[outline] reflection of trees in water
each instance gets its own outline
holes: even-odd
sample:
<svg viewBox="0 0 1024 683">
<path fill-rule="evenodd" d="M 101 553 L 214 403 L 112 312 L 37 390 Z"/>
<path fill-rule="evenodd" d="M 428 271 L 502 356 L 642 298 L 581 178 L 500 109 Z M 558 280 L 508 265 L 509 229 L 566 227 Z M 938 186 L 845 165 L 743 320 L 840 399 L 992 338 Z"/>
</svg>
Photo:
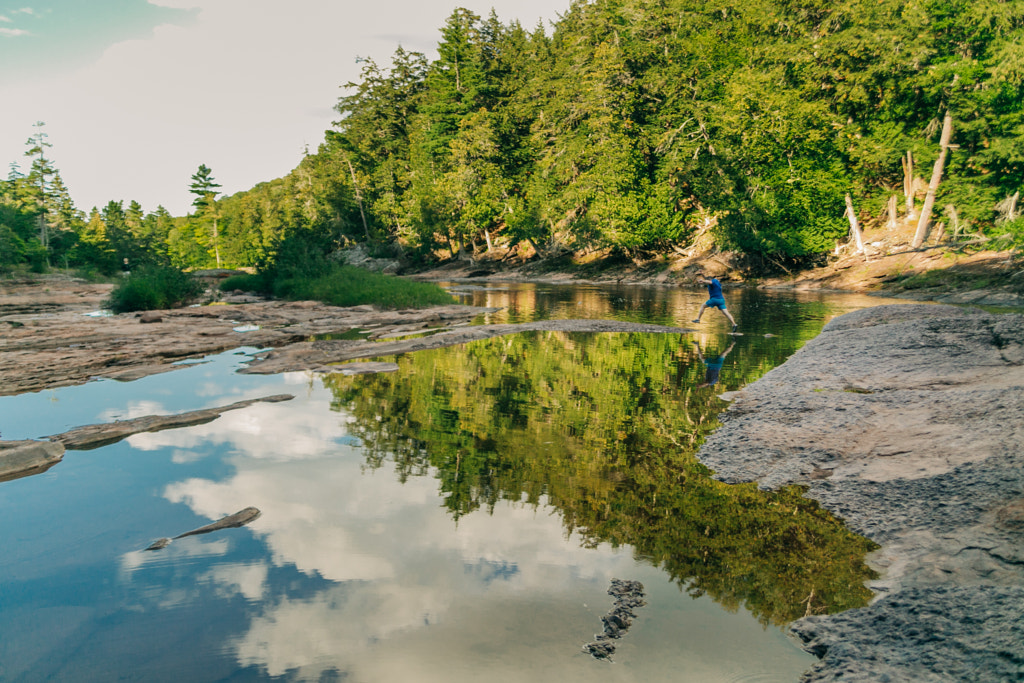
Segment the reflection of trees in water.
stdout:
<svg viewBox="0 0 1024 683">
<path fill-rule="evenodd" d="M 782 624 L 811 612 L 833 612 L 865 604 L 871 595 L 862 583 L 872 575 L 862 558 L 873 547 L 793 489 L 768 495 L 752 485 L 729 486 L 712 480 L 694 454 L 724 406 L 710 390 L 693 389 L 703 381 L 704 368 L 685 339 L 675 335 L 530 333 L 398 357 L 398 373 L 348 378 L 336 374 L 324 379 L 339 405 L 355 417 L 350 431 L 363 440 L 368 468 L 393 462 L 400 479 L 431 474 L 439 479 L 444 504 L 456 518 L 505 499 L 539 504 L 542 498 L 561 511 L 567 531 L 577 531 L 590 546 L 605 542 L 634 547 L 636 555 L 661 567 L 692 596 L 707 594 L 731 610 L 743 604 L 764 623 Z M 730 357 L 722 374 L 722 389 L 735 388 L 761 376 L 775 360 L 745 356 L 741 345 Z"/>
</svg>

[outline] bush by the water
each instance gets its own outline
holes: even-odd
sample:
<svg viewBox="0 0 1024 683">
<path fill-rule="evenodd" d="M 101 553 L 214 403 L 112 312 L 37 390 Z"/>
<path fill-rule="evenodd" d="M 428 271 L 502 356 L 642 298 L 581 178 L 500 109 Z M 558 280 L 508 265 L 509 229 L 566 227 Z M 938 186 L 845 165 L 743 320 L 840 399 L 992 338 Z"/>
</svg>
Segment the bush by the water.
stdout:
<svg viewBox="0 0 1024 683">
<path fill-rule="evenodd" d="M 413 308 L 455 303 L 453 296 L 434 283 L 410 281 L 394 276 L 376 273 L 352 266 L 333 265 L 327 272 L 312 279 L 293 278 L 275 281 L 275 295 L 293 300 L 311 299 L 338 306 L 351 306 L 369 304 L 388 309 Z"/>
<path fill-rule="evenodd" d="M 316 300 L 327 304 L 339 306 L 373 305 L 386 309 L 415 308 L 455 303 L 454 298 L 437 284 L 417 282 L 352 266 L 341 265 L 326 256 L 329 244 L 313 235 L 295 235 L 283 241 L 273 262 L 253 275 L 241 275 L 228 278 L 220 284 L 221 291 L 253 291 L 290 300 Z"/>
<path fill-rule="evenodd" d="M 109 299 L 105 302 L 107 307 L 116 313 L 174 308 L 190 303 L 202 295 L 205 289 L 204 285 L 187 273 L 172 267 L 160 266 L 144 266 L 133 271 L 114 288 Z"/>
<path fill-rule="evenodd" d="M 388 309 L 414 308 L 455 303 L 453 297 L 436 284 L 410 281 L 394 276 L 377 273 L 352 266 L 332 264 L 308 278 L 293 272 L 286 277 L 269 278 L 267 274 L 233 276 L 223 281 L 220 286 L 222 291 L 242 290 L 259 292 L 290 300 L 314 300 L 337 306 L 352 306 L 368 304 Z"/>
</svg>

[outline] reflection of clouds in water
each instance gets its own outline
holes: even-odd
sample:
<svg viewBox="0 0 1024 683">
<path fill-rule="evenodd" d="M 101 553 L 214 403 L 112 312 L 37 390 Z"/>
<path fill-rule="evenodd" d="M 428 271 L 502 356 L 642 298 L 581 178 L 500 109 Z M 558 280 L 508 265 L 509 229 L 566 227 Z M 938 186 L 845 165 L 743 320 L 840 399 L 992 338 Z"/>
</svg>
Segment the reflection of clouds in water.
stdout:
<svg viewBox="0 0 1024 683">
<path fill-rule="evenodd" d="M 241 664 L 262 666 L 273 676 L 297 668 L 313 679 L 319 671 L 357 669 L 373 681 L 408 675 L 448 647 L 453 634 L 466 640 L 466 656 L 478 660 L 482 655 L 468 652 L 474 642 L 488 649 L 501 650 L 504 626 L 493 632 L 494 600 L 515 606 L 522 601 L 558 600 L 568 586 L 590 581 L 602 583 L 634 566 L 628 554 L 583 549 L 575 536 L 567 539 L 559 514 L 521 503 L 499 503 L 492 515 L 482 511 L 462 517 L 457 526 L 441 505 L 434 477 L 412 477 L 403 485 L 386 469 L 365 471 L 361 450 L 345 443 L 347 415 L 328 411 L 329 393 L 319 390 L 311 401 L 300 398 L 284 404 L 260 405 L 229 413 L 207 425 L 146 435 L 149 447 L 195 447 L 207 442 L 227 445 L 235 473 L 222 481 L 194 478 L 168 485 L 163 494 L 168 500 L 187 504 L 196 513 L 213 520 L 250 506 L 258 507 L 263 514 L 245 528 L 265 540 L 273 563 L 336 582 L 312 596 L 271 598 L 235 646 Z M 266 566 L 222 565 L 206 576 L 223 594 L 234 590 L 251 600 L 269 591 Z M 415 652 L 396 654 L 411 639 L 421 644 Z M 444 646 L 433 641 L 439 629 L 446 634 Z M 384 663 L 386 650 L 402 662 Z M 464 613 L 475 614 L 470 623 L 463 620 Z"/>
<path fill-rule="evenodd" d="M 99 414 L 98 418 L 102 421 L 107 422 L 118 420 L 133 419 L 153 415 L 165 415 L 170 413 L 160 402 L 142 400 L 130 402 L 123 408 L 111 408 L 106 410 Z"/>
<path fill-rule="evenodd" d="M 224 597 L 230 598 L 236 594 L 240 594 L 249 600 L 254 601 L 262 598 L 265 593 L 268 573 L 268 566 L 264 564 L 246 563 L 230 563 L 216 566 L 201 577 L 199 581 L 205 581 L 213 584 L 219 588 L 218 593 Z"/>
<path fill-rule="evenodd" d="M 376 583 L 364 586 L 343 584 L 330 586 L 309 600 L 282 600 L 253 621 L 248 632 L 235 643 L 239 663 L 244 666 L 259 666 L 272 676 L 280 676 L 292 669 L 299 669 L 299 680 L 317 679 L 319 672 L 330 669 L 346 670 L 364 652 L 379 642 L 409 629 L 423 628 L 436 620 L 447 608 L 445 595 L 422 586 L 402 586 L 390 583 Z"/>
<path fill-rule="evenodd" d="M 329 411 L 325 402 L 319 409 L 304 401 L 294 400 L 273 404 L 259 403 L 240 409 L 225 412 L 212 422 L 183 429 L 136 434 L 127 438 L 133 448 L 148 451 L 171 447 L 181 450 L 194 449 L 206 444 L 225 444 L 231 446 L 233 451 L 249 457 L 283 460 L 325 456 L 337 448 L 334 442 L 346 434 L 343 417 Z M 187 462 L 196 458 L 175 456 L 175 462 Z M 266 395 L 265 390 L 257 395 Z"/>
<path fill-rule="evenodd" d="M 570 598 L 585 584 L 596 585 L 601 594 L 612 576 L 629 575 L 635 566 L 627 553 L 583 550 L 572 538 L 567 544 L 558 518 L 518 506 L 498 504 L 493 515 L 475 514 L 461 518 L 458 529 L 442 510 L 413 509 L 395 513 L 390 534 L 371 539 L 354 535 L 353 539 L 363 554 L 377 553 L 393 567 L 393 575 L 360 582 L 335 583 L 305 599 L 283 599 L 267 607 L 235 645 L 240 664 L 259 666 L 274 676 L 298 668 L 300 679 L 317 679 L 319 672 L 333 669 L 350 672 L 357 680 L 377 681 L 400 680 L 439 681 L 478 680 L 479 671 L 493 671 L 492 680 L 515 681 L 543 680 L 543 674 L 524 664 L 524 659 L 540 654 L 531 648 L 544 647 L 542 658 L 548 664 L 566 660 L 597 626 L 597 613 Z M 338 524 L 359 524 L 351 520 L 338 520 Z"/>
<path fill-rule="evenodd" d="M 201 539 L 188 538 L 172 542 L 168 547 L 158 551 L 150 551 L 142 550 L 126 552 L 121 558 L 121 566 L 122 570 L 129 573 L 147 565 L 172 564 L 186 559 L 226 555 L 228 551 L 228 541 L 223 539 L 205 541 Z"/>
</svg>

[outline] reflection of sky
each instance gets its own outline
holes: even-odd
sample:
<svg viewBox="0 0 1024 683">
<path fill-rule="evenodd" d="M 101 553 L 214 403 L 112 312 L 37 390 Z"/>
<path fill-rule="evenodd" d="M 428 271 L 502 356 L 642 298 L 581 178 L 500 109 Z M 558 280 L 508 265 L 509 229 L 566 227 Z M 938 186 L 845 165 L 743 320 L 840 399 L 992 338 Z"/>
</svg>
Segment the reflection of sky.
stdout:
<svg viewBox="0 0 1024 683">
<path fill-rule="evenodd" d="M 309 396 L 279 404 L 255 406 L 194 428 L 131 437 L 133 447 L 174 452 L 207 451 L 216 443 L 232 469 L 222 478 L 188 477 L 169 483 L 162 491 L 168 502 L 185 504 L 201 517 L 214 519 L 252 505 L 263 514 L 246 528 L 266 545 L 270 565 L 227 561 L 203 572 L 196 581 L 215 585 L 219 597 L 239 594 L 259 607 L 245 631 L 229 639 L 237 663 L 278 677 L 296 671 L 300 680 L 317 680 L 323 671 L 338 671 L 366 681 L 546 680 L 553 677 L 585 681 L 615 671 L 610 680 L 634 680 L 634 676 L 662 676 L 683 661 L 707 656 L 675 643 L 650 661 L 642 655 L 643 629 L 639 622 L 623 646 L 622 669 L 594 669 L 598 664 L 577 652 L 592 637 L 612 599 L 604 593 L 612 576 L 642 578 L 668 604 L 644 609 L 685 631 L 693 604 L 655 569 L 635 563 L 627 551 L 583 549 L 575 536 L 567 538 L 558 514 L 543 505 L 499 504 L 493 514 L 476 513 L 461 518 L 457 526 L 440 504 L 436 479 L 416 476 L 401 486 L 386 469 L 365 470 L 359 449 L 345 439 L 346 415 L 329 411 L 329 393 L 316 388 Z M 755 653 L 745 665 L 760 672 L 766 658 L 796 675 L 808 662 L 775 631 L 762 631 L 752 619 L 701 604 L 701 618 L 729 631 L 733 621 L 752 631 Z M 322 586 L 310 593 L 289 596 L 270 580 L 270 567 L 295 570 Z M 737 663 L 714 657 L 700 680 L 724 680 Z M 142 571 L 147 561 L 130 552 L 121 566 Z M 194 538 L 175 540 L 165 551 L 186 553 Z"/>
</svg>

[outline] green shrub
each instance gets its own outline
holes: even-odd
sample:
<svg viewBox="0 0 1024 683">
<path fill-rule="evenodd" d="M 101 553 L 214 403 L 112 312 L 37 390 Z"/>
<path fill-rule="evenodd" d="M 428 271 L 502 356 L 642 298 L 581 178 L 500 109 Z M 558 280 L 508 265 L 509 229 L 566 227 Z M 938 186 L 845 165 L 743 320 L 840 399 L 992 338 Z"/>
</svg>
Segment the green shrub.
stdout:
<svg viewBox="0 0 1024 683">
<path fill-rule="evenodd" d="M 294 234 L 282 240 L 272 261 L 260 268 L 255 276 L 232 276 L 219 285 L 222 291 L 242 290 L 258 292 L 289 300 L 314 300 L 338 306 L 374 305 L 384 309 L 413 308 L 456 303 L 453 297 L 436 284 L 412 281 L 351 266 L 344 266 L 330 259 L 327 254 L 334 246 L 330 240 L 314 234 Z"/>
<path fill-rule="evenodd" d="M 331 264 L 327 272 L 312 278 L 294 277 L 275 281 L 273 290 L 274 296 L 294 300 L 315 300 L 338 306 L 351 306 L 367 304 L 389 309 L 421 307 L 456 303 L 452 296 L 436 284 L 411 281 L 394 276 L 376 273 L 355 267 Z"/>
<path fill-rule="evenodd" d="M 220 291 L 229 292 L 237 290 L 248 292 L 257 292 L 263 294 L 268 294 L 272 292 L 273 288 L 273 283 L 266 272 L 256 274 L 243 274 L 231 276 L 223 280 L 219 286 Z"/>
<path fill-rule="evenodd" d="M 105 305 L 116 313 L 145 310 L 164 309 L 178 307 L 188 303 L 199 297 L 204 291 L 203 284 L 188 274 L 173 267 L 161 266 L 144 266 L 135 270 L 115 287 Z"/>
</svg>

